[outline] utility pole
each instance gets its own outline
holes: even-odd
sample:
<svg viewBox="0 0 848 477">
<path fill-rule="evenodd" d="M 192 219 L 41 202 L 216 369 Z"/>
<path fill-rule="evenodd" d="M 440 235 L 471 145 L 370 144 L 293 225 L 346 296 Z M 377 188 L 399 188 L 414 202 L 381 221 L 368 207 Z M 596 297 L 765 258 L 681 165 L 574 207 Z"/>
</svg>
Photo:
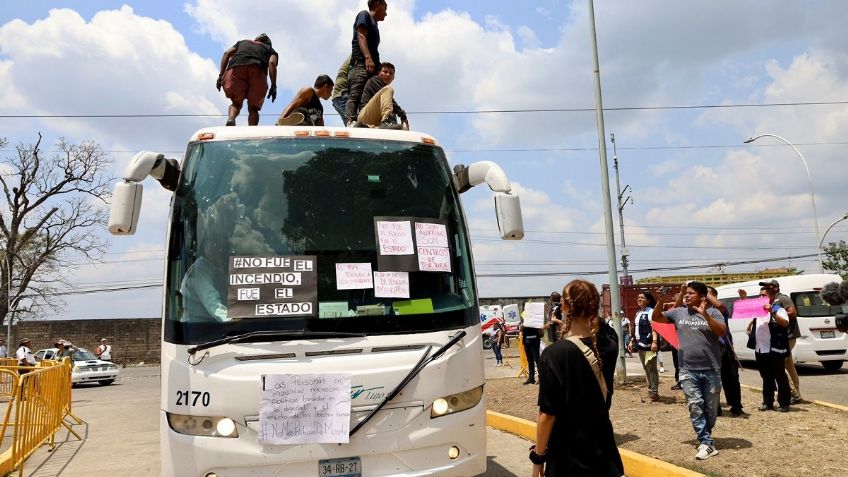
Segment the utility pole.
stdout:
<svg viewBox="0 0 848 477">
<path fill-rule="evenodd" d="M 613 326 L 618 337 L 619 351 L 616 367 L 616 373 L 619 384 L 625 382 L 626 378 L 625 353 L 621 323 L 620 293 L 618 283 L 618 274 L 616 260 L 614 234 L 612 220 L 606 145 L 598 53 L 594 11 L 593 0 L 589 0 L 588 11 L 590 26 L 590 40 L 592 45 L 596 119 L 598 132 L 600 175 L 607 246 L 607 254 L 609 270 L 608 274 L 610 294 L 611 314 L 613 318 Z"/>
<path fill-rule="evenodd" d="M 628 185 L 625 186 L 624 191 L 621 190 L 620 183 L 619 165 L 618 160 L 614 133 L 611 133 L 610 135 L 614 150 L 614 166 L 616 175 L 619 221 L 621 241 L 621 262 L 623 269 L 625 280 L 629 280 L 628 266 L 629 260 L 629 253 L 626 247 L 623 218 L 623 210 L 628 201 L 633 204 L 632 196 L 629 196 L 623 200 L 623 195 L 626 194 L 628 189 L 633 189 Z M 627 284 L 633 284 L 628 281 Z"/>
</svg>

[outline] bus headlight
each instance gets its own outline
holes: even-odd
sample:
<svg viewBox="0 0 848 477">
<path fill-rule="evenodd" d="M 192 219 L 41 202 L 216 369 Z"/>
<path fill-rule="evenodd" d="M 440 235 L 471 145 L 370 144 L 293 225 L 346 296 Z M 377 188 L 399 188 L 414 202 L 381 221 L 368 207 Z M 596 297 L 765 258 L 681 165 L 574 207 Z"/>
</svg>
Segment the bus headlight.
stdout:
<svg viewBox="0 0 848 477">
<path fill-rule="evenodd" d="M 483 386 L 482 386 L 463 392 L 439 398 L 434 401 L 431 410 L 431 418 L 435 418 L 462 411 L 469 409 L 475 406 L 481 401 L 483 394 Z"/>
<path fill-rule="evenodd" d="M 228 417 L 212 416 L 195 416 L 170 413 L 166 413 L 169 425 L 174 432 L 185 435 L 215 437 L 238 438 L 238 433 L 234 421 Z"/>
</svg>

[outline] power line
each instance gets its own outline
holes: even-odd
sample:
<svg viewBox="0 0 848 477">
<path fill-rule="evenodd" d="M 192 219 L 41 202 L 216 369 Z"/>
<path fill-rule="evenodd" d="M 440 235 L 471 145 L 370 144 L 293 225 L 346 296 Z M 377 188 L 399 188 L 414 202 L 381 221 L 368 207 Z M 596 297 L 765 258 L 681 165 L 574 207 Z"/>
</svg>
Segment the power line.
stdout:
<svg viewBox="0 0 848 477">
<path fill-rule="evenodd" d="M 642 111 L 675 110 L 716 109 L 782 107 L 813 106 L 846 105 L 848 101 L 804 101 L 800 102 L 752 103 L 684 105 L 635 106 L 607 107 L 603 111 Z M 61 118 L 101 118 L 106 119 L 129 118 L 217 118 L 228 116 L 222 113 L 210 114 L 166 113 L 131 113 L 129 114 L 25 114 L 18 115 L 12 114 L 0 115 L 0 118 L 22 119 Z M 424 115 L 437 114 L 459 115 L 480 114 L 549 113 L 572 112 L 595 112 L 595 107 L 586 107 L 582 108 L 544 108 L 510 109 L 454 110 L 432 110 L 408 111 L 407 114 L 420 114 Z M 277 115 L 265 114 L 264 116 L 271 117 Z M 334 112 L 326 115 L 338 116 Z"/>
</svg>

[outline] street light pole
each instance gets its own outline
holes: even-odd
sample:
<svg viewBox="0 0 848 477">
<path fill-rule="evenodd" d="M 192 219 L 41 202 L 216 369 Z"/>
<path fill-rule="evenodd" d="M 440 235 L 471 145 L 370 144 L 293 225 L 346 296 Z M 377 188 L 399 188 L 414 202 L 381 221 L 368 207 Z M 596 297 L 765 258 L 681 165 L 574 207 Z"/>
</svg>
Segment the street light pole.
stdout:
<svg viewBox="0 0 848 477">
<path fill-rule="evenodd" d="M 598 53 L 593 0 L 589 0 L 588 7 L 591 41 L 593 52 L 593 64 L 596 119 L 598 132 L 599 156 L 601 175 L 602 197 L 607 246 L 608 272 L 611 312 L 613 319 L 613 326 L 618 337 L 619 347 L 618 359 L 616 366 L 616 374 L 621 384 L 626 380 L 625 354 L 620 313 L 620 298 L 612 217 L 606 145 Z"/>
<path fill-rule="evenodd" d="M 622 201 L 624 195 L 630 186 L 626 185 L 623 192 L 620 188 L 619 165 L 614 133 L 610 134 L 612 144 L 614 149 L 614 154 L 613 158 L 616 175 L 617 194 L 618 204 L 619 223 L 621 242 L 621 262 L 623 269 L 625 279 L 629 279 L 628 266 L 628 261 L 629 254 L 626 247 L 623 219 L 623 210 L 628 201 L 633 204 L 632 195 Z"/>
<path fill-rule="evenodd" d="M 807 174 L 814 222 L 816 237 L 816 248 L 821 272 L 824 272 L 821 254 L 821 238 L 819 234 L 819 230 L 818 223 L 813 185 L 810 172 L 806 160 L 798 149 L 791 143 L 783 137 L 773 134 L 766 133 L 750 138 L 743 143 L 749 144 L 763 137 L 772 137 L 782 141 L 793 149 L 802 163 Z"/>
<path fill-rule="evenodd" d="M 824 239 L 829 231 L 838 223 L 844 220 L 848 219 L 848 213 L 847 213 L 829 225 L 828 227 L 822 235 L 822 236 L 819 242 L 819 248 L 821 249 Z"/>
</svg>

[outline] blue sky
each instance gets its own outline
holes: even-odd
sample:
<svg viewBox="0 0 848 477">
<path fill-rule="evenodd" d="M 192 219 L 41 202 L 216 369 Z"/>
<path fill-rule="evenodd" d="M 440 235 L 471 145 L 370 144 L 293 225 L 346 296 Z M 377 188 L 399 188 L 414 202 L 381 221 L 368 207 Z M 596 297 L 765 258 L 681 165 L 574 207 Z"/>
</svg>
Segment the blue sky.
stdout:
<svg viewBox="0 0 848 477">
<path fill-rule="evenodd" d="M 733 272 L 789 265 L 816 272 L 816 260 L 796 257 L 816 252 L 807 175 L 791 149 L 768 137 L 749 147 L 741 141 L 760 132 L 778 134 L 797 144 L 808 162 L 814 184 L 820 231 L 845 212 L 845 141 L 841 134 L 848 124 L 848 55 L 843 51 L 848 35 L 841 21 L 848 16 L 848 4 L 838 1 L 644 2 L 596 2 L 596 15 L 611 182 L 615 190 L 609 134 L 615 132 L 622 186 L 631 185 L 633 202 L 624 209 L 627 244 L 636 278 L 664 273 L 637 270 L 676 266 L 703 266 L 694 271 L 712 271 L 708 264 L 783 257 L 769 262 L 723 267 Z M 546 295 L 583 271 L 596 283 L 606 282 L 606 260 L 595 114 L 594 97 L 586 2 L 561 0 L 465 2 L 390 0 L 388 18 L 381 25 L 381 56 L 397 65 L 397 99 L 410 113 L 412 127 L 436 135 L 454 164 L 493 159 L 505 169 L 522 198 L 527 236 L 523 243 L 498 242 L 490 191 L 473 190 L 462 197 L 471 224 L 478 275 L 556 271 L 557 276 L 479 278 L 481 296 Z M 227 99 L 213 88 L 221 53 L 236 40 L 267 32 L 280 53 L 279 96 L 275 103 L 266 103 L 261 124 L 271 124 L 296 90 L 323 73 L 333 75 L 348 51 L 353 17 L 366 3 L 347 0 L 269 1 L 250 7 L 233 0 L 193 0 L 186 2 L 10 2 L 0 13 L 0 134 L 13 144 L 33 141 L 38 130 L 48 139 L 95 140 L 111 153 L 116 177 L 136 150 L 157 150 L 179 159 L 191 132 L 224 118 L 9 118 L 15 115 L 128 114 L 225 114 Z M 80 288 L 161 281 L 168 194 L 148 180 L 138 235 L 112 238 L 107 263 L 66 270 Z M 159 316 L 160 297 L 155 289 L 130 293 L 104 293 L 69 298 L 65 318 Z M 827 241 L 848 238 L 844 223 L 831 230 Z M 487 113 L 483 110 L 560 110 L 553 112 Z"/>
</svg>

